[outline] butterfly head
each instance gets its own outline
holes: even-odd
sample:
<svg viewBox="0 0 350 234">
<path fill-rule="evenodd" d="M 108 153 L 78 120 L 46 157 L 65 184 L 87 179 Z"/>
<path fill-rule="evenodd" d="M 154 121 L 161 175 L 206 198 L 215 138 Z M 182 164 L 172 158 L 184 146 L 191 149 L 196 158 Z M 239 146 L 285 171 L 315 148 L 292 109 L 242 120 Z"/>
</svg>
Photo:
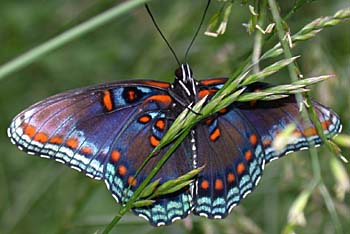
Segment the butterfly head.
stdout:
<svg viewBox="0 0 350 234">
<path fill-rule="evenodd" d="M 175 76 L 177 80 L 181 80 L 184 84 L 191 82 L 192 79 L 193 81 L 193 73 L 189 65 L 187 63 L 185 64 L 181 64 L 181 65 L 175 72 Z"/>
<path fill-rule="evenodd" d="M 196 95 L 197 91 L 196 86 L 196 81 L 193 77 L 193 75 L 192 71 L 190 67 L 186 62 L 185 64 L 181 64 L 181 65 L 175 72 L 175 76 L 174 89 L 176 89 L 178 93 L 184 93 L 184 95 L 189 97 L 191 101 L 193 100 Z"/>
</svg>

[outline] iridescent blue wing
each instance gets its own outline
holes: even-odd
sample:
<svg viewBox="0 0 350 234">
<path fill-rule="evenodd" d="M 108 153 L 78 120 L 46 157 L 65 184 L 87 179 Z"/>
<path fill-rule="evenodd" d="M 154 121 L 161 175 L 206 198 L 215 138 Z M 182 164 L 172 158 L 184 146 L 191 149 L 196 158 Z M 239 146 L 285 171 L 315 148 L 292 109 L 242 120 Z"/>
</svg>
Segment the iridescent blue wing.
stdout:
<svg viewBox="0 0 350 234">
<path fill-rule="evenodd" d="M 42 101 L 30 107 L 15 117 L 8 130 L 8 134 L 14 144 L 28 153 L 54 159 L 86 174 L 95 179 L 104 179 L 108 188 L 119 203 L 123 199 L 127 200 L 137 186 L 145 177 L 159 158 L 154 157 L 137 178 L 132 177 L 141 163 L 159 141 L 170 124 L 168 118 L 169 108 L 172 104 L 172 98 L 166 93 L 170 85 L 168 83 L 152 81 L 136 81 L 134 82 L 116 82 L 62 93 Z M 158 200 L 153 206 L 135 209 L 134 212 L 147 219 L 154 225 L 167 224 L 174 220 L 187 216 L 190 210 L 190 194 L 185 190 Z M 164 166 L 155 179 L 160 178 L 162 182 L 168 179 L 177 177 L 191 170 L 187 160 L 188 154 L 184 147 L 180 147 L 171 159 Z M 132 186 L 130 192 L 126 194 L 128 186 Z"/>
<path fill-rule="evenodd" d="M 104 162 L 108 154 L 110 145 L 121 130 L 131 121 L 135 113 L 143 111 L 140 107 L 144 101 L 155 95 L 165 95 L 165 91 L 161 88 L 157 88 L 147 85 L 142 85 L 142 82 L 133 83 L 123 82 L 114 82 L 116 83 L 104 84 L 83 89 L 79 89 L 66 92 L 48 98 L 28 108 L 15 117 L 8 130 L 8 134 L 11 139 L 19 148 L 24 150 L 30 154 L 35 154 L 54 159 L 65 164 L 70 166 L 75 169 L 83 171 L 89 176 L 98 179 L 103 178 L 103 172 Z M 152 109 L 162 108 L 151 104 L 147 107 Z M 168 83 L 160 83 L 165 85 Z"/>
<path fill-rule="evenodd" d="M 206 166 L 200 175 L 196 183 L 196 192 L 194 196 L 194 213 L 203 216 L 211 218 L 224 218 L 234 206 L 250 192 L 257 184 L 261 176 L 264 164 L 264 152 L 261 144 L 258 140 L 257 133 L 234 108 L 223 115 L 198 126 L 196 129 L 198 159 L 197 164 Z"/>
<path fill-rule="evenodd" d="M 167 118 L 167 113 L 159 111 L 157 112 L 151 111 L 149 112 L 143 112 L 142 115 L 137 116 L 137 120 L 130 124 L 121 136 L 111 146 L 112 156 L 107 164 L 106 175 L 106 183 L 109 188 L 118 202 L 125 201 L 130 197 L 138 186 L 155 166 L 166 149 L 160 151 L 157 155 L 153 156 L 147 165 L 135 179 L 134 175 L 146 157 L 157 145 L 173 122 Z M 187 187 L 172 194 L 155 198 L 155 203 L 150 206 L 134 208 L 133 212 L 149 221 L 154 226 L 166 225 L 178 219 L 182 219 L 189 214 L 192 207 L 192 196 Z M 176 178 L 188 172 L 192 169 L 191 159 L 193 154 L 186 145 L 189 145 L 187 138 L 163 166 L 156 176 L 153 180 L 160 179 L 160 184 L 168 180 Z M 132 185 L 131 190 L 125 185 Z"/>
<path fill-rule="evenodd" d="M 309 142 L 316 146 L 320 145 L 322 141 L 317 132 L 314 125 L 309 126 L 303 121 L 294 94 L 285 98 L 272 101 L 259 101 L 247 103 L 239 103 L 236 106 L 249 122 L 254 123 L 254 127 L 260 136 L 264 147 L 266 162 L 269 162 L 280 157 L 292 152 L 309 148 Z M 336 113 L 316 101 L 311 101 L 314 107 L 319 120 L 324 131 L 325 136 L 329 139 L 340 132 L 342 127 L 339 118 Z M 275 150 L 271 144 L 281 131 L 290 123 L 295 123 L 296 129 L 293 134 L 296 139 L 281 149 Z M 249 93 L 250 92 L 263 89 L 270 86 L 264 83 L 256 83 L 248 88 Z"/>
<path fill-rule="evenodd" d="M 172 108 L 173 100 L 168 91 L 170 84 L 153 81 L 138 81 L 136 82 L 116 82 L 68 92 L 51 97 L 30 107 L 15 117 L 7 132 L 15 145 L 31 154 L 36 154 L 56 160 L 78 170 L 95 179 L 104 179 L 108 188 L 119 203 L 126 201 L 155 165 L 158 159 L 154 157 L 136 179 L 135 172 L 147 156 L 159 142 L 181 109 Z M 321 142 L 313 127 L 306 128 L 299 117 L 293 96 L 276 101 L 267 102 L 237 103 L 213 115 L 194 129 L 193 139 L 189 136 L 174 153 L 154 179 L 161 179 L 161 183 L 167 180 L 175 178 L 187 172 L 197 165 L 206 165 L 192 189 L 185 188 L 175 193 L 156 198 L 156 202 L 150 206 L 133 209 L 136 214 L 145 218 L 153 225 L 167 224 L 185 217 L 194 209 L 194 213 L 212 218 L 224 218 L 232 208 L 254 188 L 260 179 L 265 162 L 291 151 L 307 147 L 307 137 L 317 144 Z M 293 121 L 298 126 L 298 142 L 287 145 L 285 149 L 277 152 L 271 146 L 271 142 L 282 128 Z M 314 103 L 326 135 L 329 137 L 341 130 L 339 120 L 335 114 L 319 104 Z M 199 83 L 198 99 L 207 95 L 211 97 L 223 84 L 227 79 L 208 79 Z M 255 88 L 253 84 L 246 90 L 251 91 Z"/>
<path fill-rule="evenodd" d="M 265 163 L 274 158 L 280 157 L 288 152 L 302 149 L 308 146 L 308 139 L 317 144 L 321 143 L 321 139 L 316 134 L 313 128 L 307 128 L 299 116 L 297 105 L 294 96 L 275 101 L 243 103 L 236 103 L 215 114 L 196 127 L 197 165 L 206 165 L 205 169 L 201 172 L 196 183 L 193 201 L 195 214 L 211 218 L 224 218 L 245 196 L 251 192 L 258 183 L 262 175 Z M 314 101 L 318 116 L 328 138 L 340 131 L 340 122 L 336 114 Z M 295 123 L 299 132 L 297 141 L 288 145 L 278 152 L 272 148 L 271 143 L 278 133 L 289 123 Z M 211 79 L 200 82 L 199 97 L 207 94 L 211 97 L 224 83 L 226 79 Z M 248 87 L 247 92 L 252 92 L 256 89 L 265 88 L 266 84 L 258 83 Z"/>
</svg>

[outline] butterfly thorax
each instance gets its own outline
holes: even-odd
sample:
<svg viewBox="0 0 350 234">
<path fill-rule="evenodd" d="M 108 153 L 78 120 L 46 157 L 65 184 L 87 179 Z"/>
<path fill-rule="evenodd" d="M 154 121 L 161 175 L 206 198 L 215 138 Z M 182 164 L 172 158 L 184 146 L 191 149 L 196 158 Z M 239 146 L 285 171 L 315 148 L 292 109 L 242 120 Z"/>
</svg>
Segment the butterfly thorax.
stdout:
<svg viewBox="0 0 350 234">
<path fill-rule="evenodd" d="M 172 86 L 171 87 L 171 95 L 181 106 L 186 107 L 198 101 L 197 98 L 198 94 L 197 81 L 193 78 L 193 74 L 191 69 L 189 65 L 187 64 L 182 64 L 175 72 L 175 80 Z"/>
</svg>

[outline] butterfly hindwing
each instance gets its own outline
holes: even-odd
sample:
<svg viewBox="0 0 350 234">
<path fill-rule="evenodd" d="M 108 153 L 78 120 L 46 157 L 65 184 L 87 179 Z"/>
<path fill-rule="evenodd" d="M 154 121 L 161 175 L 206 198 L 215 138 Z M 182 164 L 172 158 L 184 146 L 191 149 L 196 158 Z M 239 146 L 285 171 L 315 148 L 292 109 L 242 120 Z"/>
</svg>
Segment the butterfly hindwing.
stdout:
<svg viewBox="0 0 350 234">
<path fill-rule="evenodd" d="M 211 218 L 225 218 L 234 206 L 236 206 L 256 185 L 261 177 L 264 165 L 264 152 L 261 143 L 255 130 L 237 113 L 235 109 L 226 110 L 221 114 L 214 118 L 210 118 L 196 127 L 197 139 L 197 151 L 200 156 L 197 163 L 205 166 L 196 183 L 196 192 L 194 213 L 203 216 Z"/>
<path fill-rule="evenodd" d="M 125 202 L 133 193 L 137 187 L 146 177 L 155 166 L 166 149 L 162 150 L 152 157 L 145 167 L 136 178 L 134 176 L 136 171 L 158 143 L 172 123 L 168 121 L 166 113 L 158 112 L 142 112 L 140 116 L 135 116 L 136 121 L 132 122 L 111 146 L 112 156 L 107 164 L 105 180 L 108 187 L 118 202 Z M 134 208 L 134 213 L 146 219 L 154 226 L 164 225 L 185 217 L 190 213 L 192 196 L 187 188 L 165 196 L 153 198 L 156 202 L 149 206 Z M 184 174 L 191 170 L 191 151 L 187 151 L 186 140 L 173 154 L 153 179 L 153 181 L 160 179 L 160 184 Z M 132 188 L 129 190 L 128 185 Z"/>
<path fill-rule="evenodd" d="M 155 203 L 149 206 L 134 208 L 133 212 L 142 217 L 148 220 L 153 226 L 168 225 L 176 220 L 181 219 L 189 215 L 193 207 L 192 202 L 193 198 L 188 186 L 173 193 L 153 198 L 155 201 Z M 189 164 L 190 160 L 186 157 L 190 156 L 189 152 L 187 152 L 187 147 L 180 146 L 170 158 L 164 165 L 153 180 L 157 179 L 161 179 L 161 183 L 171 179 L 174 179 L 190 171 L 192 165 Z M 152 163 L 151 161 L 149 165 L 155 165 L 157 159 Z M 147 173 L 147 169 L 141 173 Z M 161 154 L 157 157 L 161 157 Z M 146 174 L 142 175 L 146 177 Z M 162 151 L 163 154 L 165 151 Z"/>
</svg>

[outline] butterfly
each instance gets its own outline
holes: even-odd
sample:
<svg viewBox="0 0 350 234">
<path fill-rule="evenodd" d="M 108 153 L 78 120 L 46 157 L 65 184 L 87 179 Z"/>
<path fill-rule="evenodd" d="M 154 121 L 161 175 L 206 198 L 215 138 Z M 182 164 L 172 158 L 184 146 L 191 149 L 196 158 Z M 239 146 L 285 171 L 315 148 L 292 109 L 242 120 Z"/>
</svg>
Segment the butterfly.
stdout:
<svg viewBox="0 0 350 234">
<path fill-rule="evenodd" d="M 158 144 L 178 115 L 192 104 L 207 96 L 208 102 L 226 82 L 228 78 L 211 78 L 203 80 L 195 80 L 189 64 L 183 64 L 175 72 L 175 79 L 173 83 L 150 80 L 124 81 L 112 82 L 65 92 L 48 98 L 31 106 L 16 116 L 8 129 L 8 134 L 12 142 L 27 153 L 53 159 L 81 172 L 94 179 L 103 180 L 118 203 L 130 198 L 135 190 L 155 165 L 166 149 L 162 149 L 158 155 L 153 157 L 135 179 L 135 173 L 147 156 Z M 235 206 L 253 190 L 261 178 L 265 164 L 288 153 L 308 148 L 311 141 L 316 146 L 322 143 L 314 127 L 305 124 L 299 114 L 299 110 L 294 94 L 284 98 L 272 101 L 236 102 L 212 115 L 196 125 L 160 170 L 153 180 L 160 179 L 160 184 L 184 174 L 201 165 L 206 165 L 189 188 L 183 188 L 176 192 L 155 198 L 155 203 L 148 206 L 133 208 L 133 212 L 149 221 L 154 226 L 167 225 L 192 213 L 209 218 L 221 219 L 227 216 Z M 341 131 L 341 124 L 337 114 L 317 102 L 312 101 L 326 137 L 330 138 Z M 294 135 L 296 140 L 277 151 L 272 143 L 285 127 L 290 123 L 295 123 Z M 247 86 L 244 92 L 252 92 L 270 87 L 268 84 L 259 82 Z"/>
</svg>

